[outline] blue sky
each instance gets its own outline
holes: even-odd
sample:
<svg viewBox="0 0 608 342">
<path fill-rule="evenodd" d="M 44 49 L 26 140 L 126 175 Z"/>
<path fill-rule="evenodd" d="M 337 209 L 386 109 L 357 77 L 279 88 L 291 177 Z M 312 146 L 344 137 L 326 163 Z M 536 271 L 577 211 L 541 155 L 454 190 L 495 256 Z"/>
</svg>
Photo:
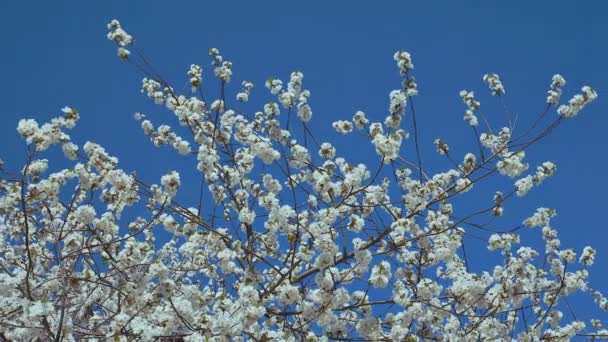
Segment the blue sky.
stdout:
<svg viewBox="0 0 608 342">
<path fill-rule="evenodd" d="M 608 30 L 608 2 L 539 1 L 399 2 L 328 1 L 322 2 L 254 1 L 178 1 L 106 1 L 97 3 L 81 1 L 1 1 L 0 6 L 0 37 L 4 47 L 0 56 L 0 92 L 2 99 L 0 134 L 0 157 L 13 169 L 24 159 L 24 148 L 14 129 L 20 117 L 33 117 L 42 121 L 58 114 L 61 107 L 68 105 L 80 109 L 82 119 L 72 135 L 79 141 L 92 140 L 105 146 L 127 170 L 138 169 L 138 174 L 152 182 L 169 169 L 191 167 L 193 161 L 176 157 L 172 151 L 158 151 L 147 141 L 132 118 L 133 112 L 142 111 L 158 122 L 164 119 L 174 125 L 166 111 L 151 104 L 139 91 L 140 75 L 116 58 L 114 45 L 105 39 L 107 21 L 117 17 L 161 73 L 174 84 L 183 84 L 188 66 L 193 62 L 209 67 L 208 48 L 217 47 L 235 66 L 231 94 L 235 92 L 244 78 L 255 82 L 250 109 L 271 100 L 262 83 L 269 77 L 287 78 L 292 70 L 304 71 L 304 86 L 312 91 L 313 131 L 335 142 L 338 151 L 356 161 L 369 161 L 374 155 L 369 145 L 337 137 L 329 125 L 335 120 L 349 118 L 358 109 L 364 110 L 372 120 L 383 120 L 387 111 L 389 91 L 399 87 L 399 77 L 391 55 L 398 49 L 408 50 L 413 55 L 420 96 L 415 99 L 425 162 L 431 171 L 443 170 L 449 165 L 436 155 L 431 141 L 440 136 L 449 143 L 458 159 L 467 152 L 476 150 L 470 131 L 462 120 L 464 107 L 457 93 L 462 89 L 476 90 L 485 113 L 497 127 L 504 115 L 496 99 L 491 98 L 480 78 L 487 72 L 498 72 L 507 90 L 506 101 L 511 111 L 518 117 L 522 129 L 544 108 L 545 93 L 553 73 L 560 73 L 567 79 L 563 100 L 568 99 L 586 83 L 596 88 L 600 98 L 575 119 L 571 120 L 528 152 L 531 167 L 549 159 L 559 166 L 556 175 L 521 201 L 507 204 L 506 213 L 518 222 L 539 205 L 558 209 L 558 216 L 554 222 L 565 246 L 579 249 L 590 243 L 600 250 L 590 279 L 596 288 L 608 291 L 608 243 L 608 229 L 604 215 L 608 185 L 604 179 L 608 163 L 605 157 L 608 101 L 608 45 L 604 44 Z M 488 201 L 491 192 L 470 196 L 460 207 L 476 207 L 480 200 Z M 592 307 L 587 298 L 578 303 L 581 313 Z M 471 250 L 482 245 L 471 241 Z M 411 143 L 405 149 L 413 157 Z M 538 231 L 525 234 L 538 237 Z"/>
</svg>

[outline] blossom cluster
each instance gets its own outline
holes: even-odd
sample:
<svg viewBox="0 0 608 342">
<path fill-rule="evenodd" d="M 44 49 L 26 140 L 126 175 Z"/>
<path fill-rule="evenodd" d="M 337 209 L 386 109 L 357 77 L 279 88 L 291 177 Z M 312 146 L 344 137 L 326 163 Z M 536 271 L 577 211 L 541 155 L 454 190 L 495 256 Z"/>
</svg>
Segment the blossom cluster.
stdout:
<svg viewBox="0 0 608 342">
<path fill-rule="evenodd" d="M 557 111 L 559 115 L 566 118 L 570 118 L 575 116 L 588 104 L 594 100 L 598 97 L 597 92 L 592 88 L 588 86 L 584 86 L 581 88 L 582 94 L 576 94 L 569 100 L 567 104 L 560 105 Z"/>
<path fill-rule="evenodd" d="M 126 32 L 122 27 L 118 20 L 114 19 L 106 26 L 110 31 L 107 35 L 107 39 L 114 41 L 118 45 L 117 54 L 120 58 L 124 60 L 128 59 L 131 53 L 127 48 L 127 47 L 133 43 L 133 37 Z"/>
<path fill-rule="evenodd" d="M 552 77 L 552 81 L 550 86 L 550 90 L 548 91 L 547 102 L 547 103 L 555 105 L 558 104 L 562 93 L 562 87 L 566 85 L 566 80 L 560 74 L 556 74 Z"/>
<path fill-rule="evenodd" d="M 461 90 L 460 95 L 463 101 L 467 105 L 467 109 L 465 112 L 464 118 L 468 123 L 470 125 L 474 127 L 478 125 L 478 117 L 474 114 L 480 107 L 480 102 L 476 101 L 474 96 L 475 96 L 473 91 Z"/>
<path fill-rule="evenodd" d="M 483 77 L 483 81 L 487 84 L 493 95 L 498 95 L 496 96 L 504 95 L 505 93 L 505 89 L 500 79 L 499 75 L 498 75 L 494 73 L 489 73 L 491 74 L 485 74 Z"/>
</svg>

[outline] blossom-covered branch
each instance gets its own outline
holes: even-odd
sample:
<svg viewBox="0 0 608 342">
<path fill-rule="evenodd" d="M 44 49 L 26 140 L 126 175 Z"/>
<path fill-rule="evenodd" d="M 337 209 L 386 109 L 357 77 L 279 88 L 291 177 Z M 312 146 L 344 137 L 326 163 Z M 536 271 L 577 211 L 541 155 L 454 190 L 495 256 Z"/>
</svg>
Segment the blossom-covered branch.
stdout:
<svg viewBox="0 0 608 342">
<path fill-rule="evenodd" d="M 509 114 L 494 131 L 474 91 L 460 90 L 466 123 L 473 128 L 476 144 L 462 155 L 450 149 L 448 140 L 436 138 L 434 147 L 445 160 L 445 170 L 433 174 L 422 158 L 413 97 L 422 93 L 415 80 L 412 55 L 400 50 L 393 56 L 403 83 L 389 93 L 387 114 L 382 122 L 358 110 L 351 117 L 331 123 L 337 138 L 355 134 L 378 155 L 369 165 L 346 158 L 329 137 L 317 138 L 309 126 L 313 116 L 311 92 L 304 87 L 304 72 L 294 71 L 285 82 L 274 76 L 263 84 L 275 100 L 254 105 L 255 83 L 243 79 L 233 100 L 225 94 L 235 76 L 232 63 L 215 48 L 209 49 L 211 72 L 194 63 L 185 72 L 186 92 L 181 94 L 161 76 L 117 19 L 111 21 L 108 36 L 116 45 L 118 57 L 142 73 L 142 93 L 174 116 L 159 123 L 142 113 L 135 114 L 143 132 L 155 147 L 174 149 L 180 157 L 189 159 L 201 178 L 193 185 L 177 170 L 170 171 L 153 184 L 120 167 L 118 159 L 96 143 L 73 141 L 68 132 L 81 117 L 77 109 L 65 107 L 60 116 L 42 124 L 30 118 L 19 121 L 17 131 L 28 146 L 27 163 L 21 168 L 0 164 L 0 336 L 4 340 L 226 341 L 230 340 L 279 341 L 428 341 L 535 341 L 608 336 L 599 319 L 586 323 L 576 318 L 566 297 L 578 291 L 591 295 L 601 310 L 608 310 L 608 298 L 586 282 L 597 253 L 591 246 L 577 252 L 563 246 L 551 221 L 557 211 L 542 207 L 512 228 L 501 225 L 509 207 L 556 172 L 557 166 L 549 160 L 531 167 L 525 159 L 529 149 L 592 102 L 598 94 L 588 85 L 565 104 L 560 104 L 565 78 L 555 74 L 550 85 L 545 110 L 517 135 Z M 511 187 L 504 188 L 499 181 L 486 200 L 470 212 L 458 212 L 453 202 L 467 197 L 477 184 L 502 177 L 510 180 Z M 465 235 L 486 241 L 488 258 L 497 259 L 495 267 L 477 273 L 470 268 L 464 244 Z M 59 144 L 70 166 L 50 173 L 46 152 Z M 481 78 L 502 102 L 506 89 L 499 75 L 490 73 Z M 197 199 L 180 198 L 181 187 L 197 187 L 202 183 Z M 540 251 L 532 247 L 524 238 L 536 235 L 544 242 Z M 410 148 L 408 127 L 413 127 L 413 142 Z M 219 94 L 212 96 L 215 77 Z"/>
</svg>

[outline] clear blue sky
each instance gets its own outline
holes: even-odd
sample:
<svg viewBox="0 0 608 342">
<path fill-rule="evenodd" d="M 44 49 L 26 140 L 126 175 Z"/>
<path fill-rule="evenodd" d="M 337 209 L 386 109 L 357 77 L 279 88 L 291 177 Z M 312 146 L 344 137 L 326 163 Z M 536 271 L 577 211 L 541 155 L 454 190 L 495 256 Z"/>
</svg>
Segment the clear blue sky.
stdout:
<svg viewBox="0 0 608 342">
<path fill-rule="evenodd" d="M 132 118 L 133 112 L 144 111 L 157 122 L 164 118 L 174 125 L 166 111 L 153 105 L 139 92 L 140 78 L 132 68 L 116 59 L 114 45 L 105 39 L 107 21 L 117 17 L 166 78 L 181 86 L 188 66 L 193 62 L 208 66 L 207 49 L 217 46 L 234 64 L 233 92 L 244 78 L 255 82 L 251 103 L 261 104 L 270 100 L 262 84 L 270 76 L 287 79 L 290 71 L 303 70 L 305 87 L 312 91 L 313 127 L 320 137 L 335 135 L 330 128 L 331 121 L 349 117 L 360 108 L 378 122 L 386 115 L 389 91 L 400 86 L 392 55 L 396 49 L 405 49 L 413 55 L 421 95 L 416 100 L 421 139 L 429 168 L 436 171 L 449 166 L 434 155 L 432 142 L 438 135 L 448 141 L 458 157 L 475 148 L 468 129 L 462 120 L 464 107 L 457 93 L 464 88 L 476 91 L 488 116 L 502 117 L 497 102 L 490 98 L 480 76 L 488 72 L 499 73 L 507 90 L 507 104 L 523 125 L 544 108 L 545 93 L 553 73 L 560 73 L 568 80 L 563 99 L 567 99 L 585 83 L 595 87 L 600 97 L 583 114 L 567 123 L 529 152 L 531 167 L 547 159 L 555 162 L 559 168 L 555 176 L 522 200 L 505 208 L 518 222 L 539 205 L 558 209 L 554 225 L 561 234 L 563 245 L 580 249 L 590 243 L 600 250 L 591 276 L 593 286 L 608 292 L 608 229 L 605 218 L 608 186 L 604 178 L 608 168 L 606 139 L 608 100 L 608 2 L 540 1 L 469 1 L 418 2 L 396 1 L 375 2 L 353 1 L 296 2 L 282 1 L 103 1 L 0 1 L 0 37 L 3 47 L 0 57 L 0 91 L 2 102 L 0 113 L 0 156 L 13 169 L 24 159 L 24 147 L 14 131 L 19 118 L 26 116 L 44 120 L 58 114 L 61 107 L 68 105 L 80 109 L 81 120 L 73 135 L 78 141 L 95 140 L 119 158 L 125 170 L 138 169 L 138 173 L 152 182 L 169 169 L 191 167 L 193 161 L 178 158 L 171 152 L 157 150 L 147 141 Z M 373 155 L 368 145 L 353 145 L 335 136 L 337 150 L 360 162 Z M 492 198 L 490 193 L 471 196 L 461 207 L 474 207 L 478 200 Z M 584 312 L 593 306 L 588 299 L 579 302 L 577 311 Z M 472 263 L 483 269 L 483 263 L 472 250 Z M 471 240 L 471 249 L 482 245 Z M 538 231 L 525 233 L 537 237 Z"/>
</svg>

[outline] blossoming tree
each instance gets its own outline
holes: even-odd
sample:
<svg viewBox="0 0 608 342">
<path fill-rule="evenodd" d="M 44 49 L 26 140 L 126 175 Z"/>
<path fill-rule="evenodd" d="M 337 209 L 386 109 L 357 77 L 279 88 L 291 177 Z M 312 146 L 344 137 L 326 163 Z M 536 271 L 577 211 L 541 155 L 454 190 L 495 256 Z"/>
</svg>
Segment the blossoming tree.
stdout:
<svg viewBox="0 0 608 342">
<path fill-rule="evenodd" d="M 94 340 L 136 341 L 171 340 L 198 341 L 252 340 L 257 341 L 373 340 L 378 341 L 532 341 L 608 337 L 598 318 L 586 323 L 569 315 L 567 297 L 576 291 L 590 294 L 601 309 L 608 310 L 608 298 L 591 288 L 586 279 L 596 253 L 590 246 L 578 252 L 563 247 L 551 222 L 554 209 L 540 208 L 516 227 L 500 230 L 491 223 L 505 214 L 505 204 L 525 195 L 557 170 L 549 160 L 531 169 L 525 161 L 525 151 L 575 115 L 598 96 L 588 85 L 562 105 L 560 98 L 566 82 L 561 75 L 553 75 L 544 109 L 528 128 L 517 131 L 507 109 L 500 130 L 493 130 L 473 91 L 461 90 L 465 120 L 477 142 L 464 156 L 453 155 L 446 141 L 435 139 L 436 150 L 452 165 L 445 171 L 430 175 L 422 164 L 413 98 L 418 93 L 411 54 L 399 50 L 393 56 L 404 82 L 390 93 L 385 122 L 373 122 L 360 110 L 350 118 L 332 123 L 337 134 L 358 134 L 362 143 L 371 143 L 378 157 L 371 165 L 356 164 L 340 156 L 331 142 L 319 141 L 307 126 L 313 115 L 301 72 L 293 72 L 287 83 L 271 78 L 264 85 L 278 100 L 261 106 L 259 111 L 249 114 L 238 109 L 240 103 L 249 101 L 254 84 L 244 80 L 235 100 L 227 98 L 224 91 L 233 77 L 232 65 L 214 48 L 210 50 L 213 74 L 222 89 L 217 99 L 205 98 L 203 68 L 193 64 L 187 72 L 189 87 L 181 95 L 155 70 L 116 19 L 108 25 L 108 38 L 117 44 L 119 57 L 144 74 L 141 92 L 173 114 L 183 134 L 164 123 L 152 123 L 143 113 L 134 114 L 154 146 L 174 148 L 179 154 L 195 158 L 202 185 L 198 202 L 180 203 L 176 196 L 183 182 L 177 169 L 161 176 L 158 184 L 148 184 L 134 173 L 121 169 L 117 159 L 96 142 L 75 143 L 66 132 L 80 119 L 77 109 L 63 108 L 63 115 L 43 124 L 29 118 L 19 121 L 17 131 L 28 145 L 27 163 L 18 169 L 0 165 L 0 338 L 7 340 L 49 341 Z M 487 253 L 500 256 L 501 262 L 484 272 L 470 271 L 462 243 L 471 228 L 487 232 Z M 473 213 L 458 213 L 451 203 L 479 184 L 499 177 L 512 178 L 511 188 L 499 189 Z M 49 174 L 45 151 L 58 144 L 72 166 Z M 488 74 L 482 77 L 492 95 L 502 101 L 505 90 L 498 74 Z M 534 228 L 545 244 L 538 250 L 520 241 L 520 231 Z M 402 127 L 411 119 L 411 135 Z M 405 153 L 404 142 L 409 139 L 411 148 Z M 160 242 L 159 230 L 169 237 Z"/>
</svg>

